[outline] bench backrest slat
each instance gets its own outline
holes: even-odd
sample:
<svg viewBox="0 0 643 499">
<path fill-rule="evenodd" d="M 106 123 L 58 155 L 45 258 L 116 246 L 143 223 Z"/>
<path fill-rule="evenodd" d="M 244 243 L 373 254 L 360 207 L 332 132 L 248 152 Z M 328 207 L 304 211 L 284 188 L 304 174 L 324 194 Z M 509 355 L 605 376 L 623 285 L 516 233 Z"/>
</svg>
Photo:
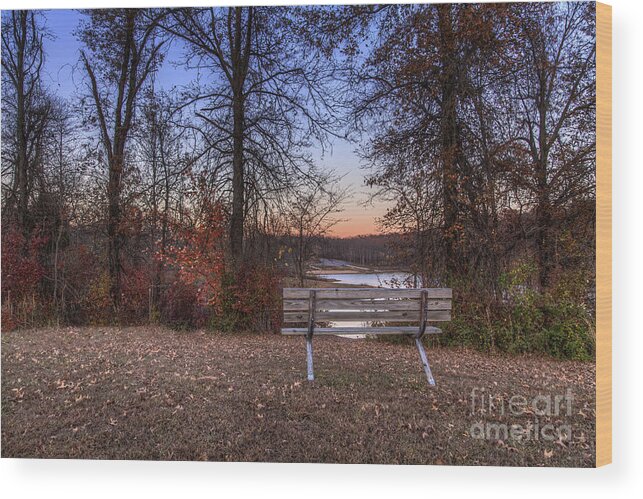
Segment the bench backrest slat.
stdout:
<svg viewBox="0 0 643 499">
<path fill-rule="evenodd" d="M 371 321 L 394 322 L 418 322 L 421 316 L 420 312 L 422 291 L 426 291 L 427 298 L 424 316 L 427 322 L 451 321 L 451 289 L 445 288 L 407 289 L 365 288 L 317 288 L 314 315 L 314 321 Z M 299 323 L 308 321 L 310 314 L 310 288 L 284 288 L 283 297 L 284 323 Z"/>
</svg>

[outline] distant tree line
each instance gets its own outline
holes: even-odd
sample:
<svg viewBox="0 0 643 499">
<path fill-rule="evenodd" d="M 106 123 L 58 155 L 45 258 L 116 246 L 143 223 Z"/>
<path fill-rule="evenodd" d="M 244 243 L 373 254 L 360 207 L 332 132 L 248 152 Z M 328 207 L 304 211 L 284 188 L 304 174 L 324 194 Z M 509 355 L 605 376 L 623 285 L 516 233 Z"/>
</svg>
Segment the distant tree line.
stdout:
<svg viewBox="0 0 643 499">
<path fill-rule="evenodd" d="M 400 243 L 398 235 L 363 235 L 352 237 L 321 237 L 316 240 L 317 256 L 324 258 L 345 260 L 354 264 L 368 267 L 372 267 L 380 269 L 385 268 L 405 269 L 409 261 L 400 261 L 397 252 L 392 254 L 391 249 L 398 247 Z"/>
</svg>

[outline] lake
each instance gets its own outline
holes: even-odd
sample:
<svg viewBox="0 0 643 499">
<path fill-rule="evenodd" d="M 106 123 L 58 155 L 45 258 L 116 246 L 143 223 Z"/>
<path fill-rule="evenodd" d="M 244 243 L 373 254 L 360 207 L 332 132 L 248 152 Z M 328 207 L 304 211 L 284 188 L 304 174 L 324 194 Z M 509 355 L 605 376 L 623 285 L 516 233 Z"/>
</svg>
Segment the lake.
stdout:
<svg viewBox="0 0 643 499">
<path fill-rule="evenodd" d="M 354 285 L 360 285 L 372 287 L 381 287 L 385 288 L 396 287 L 407 287 L 401 285 L 411 274 L 403 272 L 382 272 L 380 273 L 359 273 L 319 274 L 318 277 L 334 281 L 339 285 L 343 284 Z M 393 283 L 399 283 L 399 286 L 394 286 Z"/>
</svg>

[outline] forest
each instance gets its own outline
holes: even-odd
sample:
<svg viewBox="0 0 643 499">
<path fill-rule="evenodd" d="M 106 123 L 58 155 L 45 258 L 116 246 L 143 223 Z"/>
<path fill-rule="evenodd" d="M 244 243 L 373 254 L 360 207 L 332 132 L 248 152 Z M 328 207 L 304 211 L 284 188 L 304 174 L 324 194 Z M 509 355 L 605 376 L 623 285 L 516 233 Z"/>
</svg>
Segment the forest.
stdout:
<svg viewBox="0 0 643 499">
<path fill-rule="evenodd" d="M 48 11 L 2 11 L 2 330 L 47 326 L 162 324 L 177 328 L 201 328 L 225 333 L 276 332 L 281 322 L 281 288 L 304 282 L 307 267 L 317 257 L 342 258 L 362 265 L 405 268 L 417 276 L 420 286 L 453 288 L 454 319 L 437 342 L 512 353 L 539 352 L 562 358 L 585 360 L 594 358 L 596 118 L 595 11 L 593 2 L 561 3 L 369 5 L 290 7 L 237 7 L 82 10 L 74 34 L 81 47 L 76 60 L 73 98 L 62 96 L 43 78 L 43 68 L 56 35 L 48 26 Z M 349 141 L 358 153 L 371 203 L 386 203 L 386 213 L 377 220 L 379 233 L 339 239 L 332 234 L 351 194 L 339 173 L 321 166 L 316 158 L 339 138 Z M 172 92 L 158 84 L 171 49 L 182 53 L 181 67 L 196 78 Z"/>
</svg>

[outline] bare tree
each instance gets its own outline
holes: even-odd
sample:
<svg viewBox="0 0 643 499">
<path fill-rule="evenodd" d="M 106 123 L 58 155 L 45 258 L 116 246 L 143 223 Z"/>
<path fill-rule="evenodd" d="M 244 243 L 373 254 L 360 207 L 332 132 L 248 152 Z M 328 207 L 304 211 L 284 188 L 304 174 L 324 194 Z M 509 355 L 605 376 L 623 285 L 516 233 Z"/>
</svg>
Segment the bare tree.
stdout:
<svg viewBox="0 0 643 499">
<path fill-rule="evenodd" d="M 305 43 L 297 31 L 294 19 L 298 11 L 292 8 L 235 7 L 231 8 L 181 9 L 172 11 L 171 21 L 164 23 L 166 30 L 187 42 L 192 54 L 187 65 L 210 73 L 208 84 L 195 87 L 188 94 L 188 102 L 198 103 L 197 115 L 204 124 L 203 131 L 207 146 L 221 155 L 216 169 L 231 170 L 230 182 L 231 188 L 230 249 L 234 264 L 237 269 L 244 255 L 244 222 L 251 204 L 266 201 L 266 193 L 285 192 L 297 177 L 305 173 L 312 164 L 306 150 L 313 137 L 322 143 L 336 121 L 332 95 L 327 91 L 333 80 L 333 68 L 321 54 Z"/>
<path fill-rule="evenodd" d="M 2 11 L 2 128 L 3 136 L 2 169 L 4 210 L 18 225 L 25 234 L 30 233 L 29 210 L 29 200 L 32 193 L 37 168 L 41 167 L 44 133 L 50 113 L 50 102 L 42 87 L 41 72 L 44 60 L 43 39 L 46 33 L 43 20 L 38 12 L 22 10 L 23 11 Z"/>
<path fill-rule="evenodd" d="M 74 227 L 79 223 L 79 214 L 82 210 L 82 206 L 87 200 L 83 194 L 86 170 L 89 156 L 83 147 L 78 123 L 75 119 L 70 103 L 59 98 L 52 98 L 50 118 L 46 131 L 45 149 L 47 156 L 33 209 L 43 235 L 47 235 L 49 242 L 49 259 L 50 271 L 47 277 L 47 289 L 51 291 L 52 304 L 56 314 L 56 320 L 60 321 L 66 314 L 68 286 L 65 261 L 75 256 L 67 253 Z"/>
<path fill-rule="evenodd" d="M 185 120 L 179 104 L 167 93 L 155 91 L 153 78 L 141 104 L 139 124 L 136 135 L 136 157 L 142 179 L 142 190 L 141 194 L 148 222 L 151 253 L 160 256 L 152 262 L 152 303 L 158 302 L 164 265 L 163 258 L 170 238 L 170 225 L 174 215 L 178 210 L 179 203 L 178 199 L 184 196 L 185 186 L 197 158 L 187 151 L 197 148 L 190 123 Z"/>
<path fill-rule="evenodd" d="M 289 202 L 289 206 L 285 215 L 289 225 L 293 239 L 294 258 L 299 285 L 303 287 L 308 263 L 313 255 L 313 240 L 327 235 L 334 226 L 342 220 L 336 216 L 343 211 L 343 205 L 350 193 L 348 188 L 339 186 L 340 179 L 329 173 L 318 175 L 314 181 L 308 182 L 296 190 Z"/>
<path fill-rule="evenodd" d="M 110 9 L 86 11 L 87 21 L 80 27 L 79 36 L 86 48 L 81 53 L 81 60 L 88 77 L 88 88 L 95 110 L 95 123 L 99 130 L 101 143 L 105 152 L 108 171 L 107 191 L 108 207 L 107 220 L 110 291 L 113 306 L 116 310 L 120 309 L 122 270 L 121 253 L 124 245 L 121 198 L 123 187 L 122 182 L 128 142 L 134 121 L 138 98 L 143 85 L 162 59 L 162 48 L 165 42 L 156 37 L 159 18 L 161 14 L 140 9 Z"/>
<path fill-rule="evenodd" d="M 578 3 L 533 5 L 518 11 L 522 52 L 515 78 L 515 95 L 520 107 L 518 116 L 522 126 L 518 141 L 530 168 L 522 179 L 521 185 L 533 204 L 536 214 L 533 234 L 536 240 L 540 288 L 549 288 L 556 265 L 556 211 L 564 208 L 572 199 L 582 199 L 593 195 L 595 182 L 595 59 L 594 8 L 590 3 Z"/>
</svg>

